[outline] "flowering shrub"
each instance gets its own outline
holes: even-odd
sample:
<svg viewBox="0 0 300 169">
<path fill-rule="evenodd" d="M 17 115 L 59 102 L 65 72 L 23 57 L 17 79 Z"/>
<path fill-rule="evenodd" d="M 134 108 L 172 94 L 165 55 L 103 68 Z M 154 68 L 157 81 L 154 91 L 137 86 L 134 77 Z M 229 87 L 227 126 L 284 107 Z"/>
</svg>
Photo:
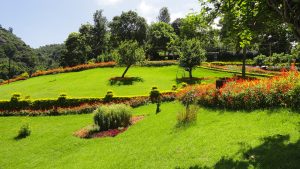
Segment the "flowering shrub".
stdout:
<svg viewBox="0 0 300 169">
<path fill-rule="evenodd" d="M 182 101 L 189 99 L 191 93 L 195 96 L 197 103 L 204 106 L 215 107 L 227 108 L 232 109 L 256 109 L 263 108 L 284 107 L 299 108 L 300 98 L 299 96 L 300 92 L 300 84 L 298 83 L 299 79 L 298 72 L 294 71 L 284 72 L 281 76 L 277 76 L 269 79 L 253 80 L 238 80 L 228 81 L 223 87 L 218 90 L 216 89 L 214 84 L 193 86 L 186 87 L 177 94 L 178 99 Z"/>
</svg>

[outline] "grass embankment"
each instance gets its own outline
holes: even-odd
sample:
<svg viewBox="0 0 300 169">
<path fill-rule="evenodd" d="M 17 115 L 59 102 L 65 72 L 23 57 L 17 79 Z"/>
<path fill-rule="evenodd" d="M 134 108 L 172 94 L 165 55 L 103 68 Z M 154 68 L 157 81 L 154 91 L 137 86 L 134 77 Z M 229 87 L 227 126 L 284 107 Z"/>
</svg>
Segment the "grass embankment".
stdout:
<svg viewBox="0 0 300 169">
<path fill-rule="evenodd" d="M 148 95 L 153 85 L 156 86 L 162 91 L 167 90 L 171 90 L 173 84 L 176 84 L 176 74 L 179 79 L 185 74 L 184 70 L 175 66 L 167 66 L 163 67 L 133 67 L 129 69 L 127 76 L 132 77 L 137 77 L 141 78 L 142 82 L 135 82 L 131 85 L 111 85 L 108 80 L 113 77 L 120 76 L 125 69 L 121 67 L 109 68 L 100 68 L 76 72 L 42 76 L 28 79 L 29 80 L 15 82 L 8 85 L 4 85 L 0 86 L 0 100 L 9 100 L 13 93 L 20 93 L 24 96 L 29 96 L 33 99 L 52 98 L 57 98 L 61 93 L 65 93 L 71 97 L 104 97 L 108 90 L 113 90 L 116 96 L 125 96 Z M 192 73 L 196 77 L 204 77 L 209 79 L 204 80 L 205 83 L 213 82 L 220 77 L 228 77 L 234 75 L 226 72 L 221 72 L 199 68 L 198 68 Z"/>
<path fill-rule="evenodd" d="M 215 168 L 247 168 L 253 166 L 257 168 L 299 168 L 300 164 L 300 132 L 300 115 L 284 109 L 269 111 L 237 112 L 202 109 L 198 111 L 198 119 L 195 124 L 182 128 L 176 128 L 176 116 L 178 111 L 183 108 L 178 102 L 162 104 L 162 112 L 155 116 L 155 105 L 144 106 L 134 109 L 135 115 L 146 114 L 145 119 L 132 126 L 125 132 L 113 138 L 89 139 L 81 139 L 71 136 L 73 132 L 92 123 L 92 115 L 76 115 L 53 117 L 0 117 L 0 124 L 0 168 L 10 169 L 21 168 L 52 168 L 79 168 L 83 169 L 96 168 L 106 169 L 125 168 L 146 168 L 166 169 L 183 168 L 200 168 L 204 167 Z M 17 141 L 13 139 L 22 123 L 29 123 L 32 133 L 28 138 Z"/>
</svg>

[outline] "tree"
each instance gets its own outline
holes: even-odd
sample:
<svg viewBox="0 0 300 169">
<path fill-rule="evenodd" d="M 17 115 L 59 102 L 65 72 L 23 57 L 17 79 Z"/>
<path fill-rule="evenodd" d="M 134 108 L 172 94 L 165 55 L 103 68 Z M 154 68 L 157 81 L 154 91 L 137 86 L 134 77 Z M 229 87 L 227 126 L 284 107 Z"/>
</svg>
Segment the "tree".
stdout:
<svg viewBox="0 0 300 169">
<path fill-rule="evenodd" d="M 150 26 L 148 36 L 148 42 L 151 46 L 152 49 L 156 51 L 161 50 L 167 52 L 168 46 L 171 42 L 176 40 L 177 39 L 177 35 L 175 34 L 174 30 L 171 25 L 168 24 L 163 22 L 157 22 L 159 23 L 155 23 Z"/>
<path fill-rule="evenodd" d="M 12 78 L 11 69 L 11 61 L 15 55 L 17 48 L 16 50 L 15 46 L 9 44 L 5 44 L 7 45 L 4 45 L 4 53 L 8 58 L 8 63 L 9 61 L 8 66 L 8 82 L 9 84 L 9 79 Z"/>
<path fill-rule="evenodd" d="M 93 17 L 94 21 L 94 26 L 92 32 L 93 35 L 92 44 L 91 44 L 93 56 L 95 57 L 101 54 L 106 50 L 107 50 L 108 38 L 108 32 L 107 28 L 108 24 L 106 17 L 103 16 L 103 10 L 98 10 L 94 13 Z"/>
<path fill-rule="evenodd" d="M 159 12 L 158 21 L 161 22 L 170 23 L 170 15 L 167 7 L 162 7 L 164 8 L 161 8 Z"/>
<path fill-rule="evenodd" d="M 129 40 L 127 41 L 122 41 L 117 50 L 117 57 L 116 59 L 118 64 L 122 66 L 126 66 L 126 68 L 121 77 L 124 78 L 129 68 L 133 65 L 137 63 L 142 62 L 145 60 L 145 54 L 143 48 L 139 46 L 138 42 L 136 41 Z"/>
<path fill-rule="evenodd" d="M 82 24 L 80 28 L 79 27 L 80 38 L 81 42 L 79 42 L 85 46 L 88 46 L 92 49 L 90 50 L 89 50 L 87 54 L 87 58 L 85 59 L 91 59 L 95 56 L 93 52 L 93 50 L 97 50 L 94 48 L 98 48 L 99 47 L 95 46 L 95 36 L 93 30 L 94 32 L 94 28 L 93 25 L 92 25 L 88 23 L 86 24 Z"/>
<path fill-rule="evenodd" d="M 184 40 L 181 45 L 181 51 L 179 60 L 180 62 L 180 66 L 184 68 L 185 70 L 189 72 L 189 77 L 192 78 L 192 70 L 197 66 L 201 64 L 201 62 L 205 61 L 206 59 L 205 53 L 206 55 L 206 53 L 201 44 L 199 40 L 193 39 L 189 39 L 191 40 Z"/>
<path fill-rule="evenodd" d="M 208 18 L 206 11 L 205 12 L 204 10 L 199 13 L 193 13 L 184 18 L 180 21 L 180 37 L 183 39 L 191 39 L 195 38 L 201 41 L 205 46 L 206 47 L 210 45 L 214 44 L 214 36 L 211 36 L 211 32 L 213 32 L 214 31 L 207 18 Z"/>
<path fill-rule="evenodd" d="M 88 52 L 89 54 L 91 50 L 90 46 L 86 45 L 83 38 L 79 33 L 74 32 L 70 34 L 65 42 L 65 45 L 66 49 L 63 53 L 62 58 L 62 65 L 65 66 L 74 66 L 80 64 L 86 63 Z"/>
<path fill-rule="evenodd" d="M 293 30 L 296 37 L 300 40 L 300 1 L 298 0 L 286 0 L 282 1 L 276 0 L 266 0 L 267 3 L 270 8 L 274 11 L 287 23 L 289 23 Z"/>
<path fill-rule="evenodd" d="M 121 16 L 115 16 L 112 21 L 109 25 L 111 34 L 111 39 L 113 46 L 118 46 L 120 42 L 127 40 L 131 40 L 136 41 L 141 45 L 144 44 L 146 37 L 147 25 L 146 20 L 142 17 L 138 16 L 137 12 L 131 11 L 127 11 L 129 12 L 122 12 Z"/>
<path fill-rule="evenodd" d="M 174 20 L 171 25 L 173 27 L 174 31 L 178 37 L 179 35 L 180 37 L 180 28 L 182 20 L 182 18 L 178 18 Z"/>
</svg>

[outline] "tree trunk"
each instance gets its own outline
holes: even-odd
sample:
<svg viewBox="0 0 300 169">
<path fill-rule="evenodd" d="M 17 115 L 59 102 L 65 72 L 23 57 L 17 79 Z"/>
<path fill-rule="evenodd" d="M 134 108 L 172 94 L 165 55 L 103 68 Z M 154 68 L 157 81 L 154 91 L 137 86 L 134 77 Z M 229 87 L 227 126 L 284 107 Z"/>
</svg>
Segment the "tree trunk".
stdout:
<svg viewBox="0 0 300 169">
<path fill-rule="evenodd" d="M 122 78 L 124 78 L 124 77 L 131 65 L 129 65 L 129 67 L 128 65 L 122 75 Z"/>
<path fill-rule="evenodd" d="M 242 78 L 246 78 L 246 47 L 244 47 L 243 50 L 243 59 L 242 72 Z"/>
<path fill-rule="evenodd" d="M 189 69 L 189 77 L 191 80 L 192 76 L 192 69 Z"/>
<path fill-rule="evenodd" d="M 9 68 L 8 73 L 8 85 L 10 83 L 11 73 L 11 58 L 9 56 L 9 65 L 8 65 L 9 67 L 8 70 Z"/>
</svg>

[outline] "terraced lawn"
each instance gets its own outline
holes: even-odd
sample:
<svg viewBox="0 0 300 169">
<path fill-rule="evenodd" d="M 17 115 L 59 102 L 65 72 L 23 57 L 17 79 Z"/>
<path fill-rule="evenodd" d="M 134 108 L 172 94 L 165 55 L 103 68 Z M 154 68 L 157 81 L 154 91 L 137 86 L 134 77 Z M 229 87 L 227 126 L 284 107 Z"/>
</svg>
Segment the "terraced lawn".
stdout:
<svg viewBox="0 0 300 169">
<path fill-rule="evenodd" d="M 280 168 L 295 169 L 300 167 L 300 115 L 285 109 L 271 110 L 273 111 L 264 110 L 249 112 L 237 112 L 217 110 L 212 110 L 201 108 L 198 112 L 198 121 L 194 124 L 180 128 L 176 127 L 176 115 L 183 107 L 177 102 L 162 104 L 162 113 L 155 115 L 155 105 L 148 105 L 134 109 L 135 115 L 142 114 L 146 115 L 145 119 L 132 126 L 125 132 L 113 138 L 81 139 L 72 136 L 73 132 L 87 125 L 92 123 L 92 114 L 51 117 L 0 117 L 0 169 L 33 168 L 48 169 L 73 168 L 88 169 L 92 168 L 111 169 L 121 168 L 126 169 L 147 169 L 151 168 L 160 169 L 191 168 L 195 169 L 206 168 L 270 168 L 275 169 Z M 17 141 L 13 139 L 22 123 L 29 123 L 32 133 L 30 137 Z M 91 70 L 90 72 L 102 72 L 99 70 Z"/>
<path fill-rule="evenodd" d="M 29 96 L 33 99 L 50 98 L 57 98 L 61 93 L 65 93 L 71 97 L 104 97 L 108 90 L 113 90 L 115 95 L 121 96 L 147 95 L 153 86 L 157 86 L 161 90 L 171 90 L 173 84 L 176 84 L 176 76 L 180 78 L 185 74 L 185 71 L 177 66 L 168 66 L 164 67 L 133 67 L 129 69 L 127 76 L 132 77 L 140 77 L 144 82 L 134 82 L 133 85 L 110 85 L 109 80 L 112 77 L 121 76 L 125 68 L 120 67 L 114 68 L 100 68 L 88 70 L 80 72 L 76 72 L 42 76 L 29 79 L 24 81 L 20 81 L 5 85 L 0 86 L 0 99 L 5 100 L 9 99 L 13 93 L 20 93 L 24 96 Z M 233 75 L 225 72 L 220 72 L 199 68 L 197 68 L 193 73 L 195 77 L 203 77 L 208 78 L 202 82 L 207 83 L 214 82 L 219 77 L 228 77 Z"/>
</svg>

